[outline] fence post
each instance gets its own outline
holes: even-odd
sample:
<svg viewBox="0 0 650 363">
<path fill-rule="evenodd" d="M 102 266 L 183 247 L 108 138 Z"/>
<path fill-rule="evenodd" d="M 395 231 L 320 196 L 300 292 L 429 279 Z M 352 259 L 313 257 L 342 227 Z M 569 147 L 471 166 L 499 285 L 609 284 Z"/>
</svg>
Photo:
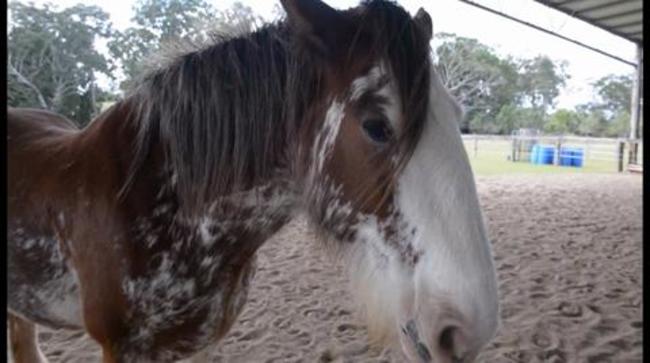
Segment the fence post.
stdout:
<svg viewBox="0 0 650 363">
<path fill-rule="evenodd" d="M 474 157 L 477 157 L 478 143 L 478 136 L 476 135 L 474 135 Z"/>
<path fill-rule="evenodd" d="M 618 156 L 618 172 L 622 172 L 623 170 L 624 152 L 625 146 L 625 142 L 623 141 L 619 141 Z"/>
<path fill-rule="evenodd" d="M 557 151 L 554 156 L 554 165 L 556 165 L 556 166 L 560 165 L 560 156 L 562 141 L 562 139 L 563 138 L 559 137 L 556 144 L 556 149 Z"/>
</svg>

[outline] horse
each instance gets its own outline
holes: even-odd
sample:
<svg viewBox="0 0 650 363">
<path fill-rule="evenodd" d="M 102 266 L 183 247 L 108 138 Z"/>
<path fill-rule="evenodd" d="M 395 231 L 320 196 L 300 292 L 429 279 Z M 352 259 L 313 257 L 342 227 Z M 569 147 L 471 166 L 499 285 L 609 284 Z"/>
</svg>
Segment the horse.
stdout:
<svg viewBox="0 0 650 363">
<path fill-rule="evenodd" d="M 45 361 L 36 338 L 37 325 L 83 330 L 100 345 L 103 362 L 169 362 L 193 357 L 224 337 L 242 309 L 255 268 L 255 254 L 259 247 L 297 214 L 305 214 L 324 247 L 347 266 L 353 294 L 364 309 L 372 343 L 397 347 L 412 362 L 472 362 L 497 331 L 499 310 L 496 274 L 471 168 L 457 127 L 463 111 L 442 85 L 430 56 L 431 18 L 422 8 L 413 16 L 392 1 L 368 0 L 348 10 L 337 10 L 318 0 L 281 0 L 287 16 L 252 32 L 221 39 L 180 54 L 169 55 L 142 75 L 130 93 L 81 129 L 62 116 L 41 110 L 8 108 L 8 230 L 8 319 L 12 352 L 15 363 Z"/>
</svg>

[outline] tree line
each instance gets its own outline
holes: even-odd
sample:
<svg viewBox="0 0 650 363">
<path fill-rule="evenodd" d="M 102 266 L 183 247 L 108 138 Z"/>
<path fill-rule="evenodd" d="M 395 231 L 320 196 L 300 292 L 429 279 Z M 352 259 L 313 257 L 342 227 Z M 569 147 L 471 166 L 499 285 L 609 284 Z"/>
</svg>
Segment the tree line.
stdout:
<svg viewBox="0 0 650 363">
<path fill-rule="evenodd" d="M 99 7 L 82 5 L 59 9 L 50 4 L 39 6 L 16 2 L 9 3 L 9 20 L 7 64 L 8 106 L 45 108 L 64 115 L 83 126 L 101 111 L 102 104 L 115 101 L 141 72 L 143 63 L 162 46 L 178 39 L 199 42 L 219 35 L 250 31 L 264 22 L 251 8 L 236 2 L 227 10 L 217 10 L 204 0 L 136 0 L 131 26 L 121 32 L 114 28 L 107 13 Z M 566 63 L 554 61 L 543 54 L 531 59 L 516 59 L 510 56 L 501 56 L 491 48 L 477 40 L 448 33 L 434 34 L 433 56 L 436 68 L 444 84 L 465 108 L 465 116 L 458 125 L 464 133 L 508 134 L 520 128 L 534 128 L 548 133 L 593 136 L 624 137 L 628 135 L 632 75 L 609 75 L 593 82 L 594 100 L 571 109 L 555 109 L 556 101 L 570 76 L 566 71 Z M 121 80 L 117 90 L 99 86 L 96 77 L 100 76 L 115 81 Z M 278 7 L 275 12 L 280 17 L 283 11 Z"/>
<path fill-rule="evenodd" d="M 594 99 L 590 102 L 578 105 L 573 109 L 555 109 L 556 100 L 570 77 L 566 72 L 566 62 L 555 62 L 545 55 L 540 55 L 531 59 L 517 59 L 499 56 L 494 50 L 475 39 L 460 37 L 454 34 L 438 34 L 438 45 L 434 50 L 438 72 L 451 93 L 464 105 L 466 113 L 460 128 L 466 132 L 496 134 L 508 134 L 520 128 L 538 129 L 550 134 L 570 134 L 590 136 L 625 137 L 629 132 L 631 92 L 633 81 L 632 75 L 610 75 L 603 77 L 592 84 Z"/>
</svg>

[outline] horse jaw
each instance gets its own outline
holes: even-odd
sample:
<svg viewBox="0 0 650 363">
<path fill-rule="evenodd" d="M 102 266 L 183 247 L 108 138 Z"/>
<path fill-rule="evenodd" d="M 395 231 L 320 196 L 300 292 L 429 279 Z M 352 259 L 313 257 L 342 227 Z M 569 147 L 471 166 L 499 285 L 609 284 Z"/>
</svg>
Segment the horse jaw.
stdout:
<svg viewBox="0 0 650 363">
<path fill-rule="evenodd" d="M 384 236 L 375 217 L 369 217 L 356 226 L 356 233 L 357 241 L 345 251 L 345 264 L 349 274 L 351 291 L 356 301 L 361 307 L 365 316 L 370 343 L 379 346 L 389 346 L 397 341 L 398 337 L 397 332 L 394 328 L 402 313 L 407 313 L 402 309 L 413 299 L 414 293 L 412 281 L 412 271 L 402 265 L 397 255 L 384 244 Z"/>
</svg>

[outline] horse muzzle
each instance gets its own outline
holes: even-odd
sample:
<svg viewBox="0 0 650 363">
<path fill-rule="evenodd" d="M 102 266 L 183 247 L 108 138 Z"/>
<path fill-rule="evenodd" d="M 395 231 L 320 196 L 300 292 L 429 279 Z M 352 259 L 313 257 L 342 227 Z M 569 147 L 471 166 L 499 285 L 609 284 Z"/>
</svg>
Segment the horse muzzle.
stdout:
<svg viewBox="0 0 650 363">
<path fill-rule="evenodd" d="M 415 363 L 464 363 L 473 362 L 477 355 L 479 350 L 483 343 L 473 337 L 471 326 L 461 318 L 457 319 L 448 316 L 422 320 L 411 319 L 400 325 L 400 342 L 403 350 L 409 360 Z"/>
</svg>

